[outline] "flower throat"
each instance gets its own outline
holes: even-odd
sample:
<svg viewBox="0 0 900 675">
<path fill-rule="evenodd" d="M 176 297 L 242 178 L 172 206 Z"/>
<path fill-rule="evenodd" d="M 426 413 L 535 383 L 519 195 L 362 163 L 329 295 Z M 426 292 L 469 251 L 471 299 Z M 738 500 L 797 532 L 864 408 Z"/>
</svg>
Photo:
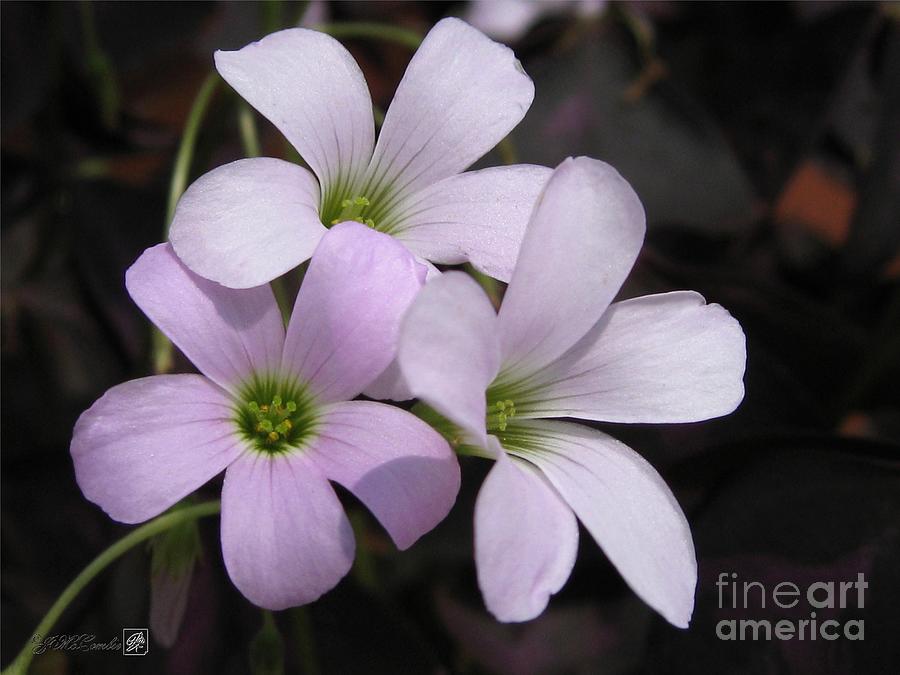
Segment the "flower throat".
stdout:
<svg viewBox="0 0 900 675">
<path fill-rule="evenodd" d="M 371 204 L 369 199 L 364 196 L 358 196 L 356 197 L 342 200 L 340 204 L 342 210 L 337 216 L 331 220 L 331 226 L 346 221 L 355 221 L 366 225 L 371 228 L 376 229 L 375 221 L 370 217 L 366 217 L 366 213 Z"/>
<path fill-rule="evenodd" d="M 269 381 L 248 384 L 241 393 L 242 402 L 236 407 L 235 421 L 242 435 L 258 452 L 266 454 L 279 454 L 303 447 L 315 431 L 317 416 L 311 398 L 304 388 L 294 385 Z"/>
</svg>

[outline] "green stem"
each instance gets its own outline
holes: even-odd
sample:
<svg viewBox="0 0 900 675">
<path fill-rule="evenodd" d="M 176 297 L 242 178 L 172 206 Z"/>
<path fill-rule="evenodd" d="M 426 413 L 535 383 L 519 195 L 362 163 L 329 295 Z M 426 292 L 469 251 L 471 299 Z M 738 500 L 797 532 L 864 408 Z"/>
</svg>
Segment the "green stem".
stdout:
<svg viewBox="0 0 900 675">
<path fill-rule="evenodd" d="M 186 121 L 171 177 L 163 235 L 163 239 L 168 239 L 168 233 L 178 200 L 186 189 L 200 125 L 204 118 L 209 102 L 219 83 L 219 76 L 212 72 L 204 81 L 194 100 Z M 158 374 L 169 372 L 173 364 L 173 345 L 166 336 L 154 326 L 151 337 L 151 359 L 154 372 Z"/>
<path fill-rule="evenodd" d="M 219 513 L 221 506 L 218 499 L 164 514 L 132 531 L 109 547 L 93 560 L 64 590 L 35 629 L 33 635 L 45 637 L 67 607 L 88 583 L 115 560 L 140 543 L 183 522 Z M 27 642 L 13 662 L 3 671 L 1 675 L 25 675 L 34 655 L 31 642 Z"/>
<path fill-rule="evenodd" d="M 114 129 L 118 119 L 120 98 L 118 85 L 112 63 L 101 47 L 97 33 L 93 10 L 93 3 L 83 0 L 80 4 L 80 10 L 87 68 L 97 100 L 102 122 L 106 129 Z"/>
<path fill-rule="evenodd" d="M 262 609 L 263 624 L 251 642 L 249 652 L 250 670 L 253 675 L 284 675 L 284 640 L 276 624 L 271 611 Z"/>
<path fill-rule="evenodd" d="M 319 667 L 316 652 L 311 618 L 308 609 L 305 605 L 290 610 L 290 614 L 294 637 L 294 641 L 302 667 L 301 672 L 305 675 L 319 675 L 321 671 Z"/>
<path fill-rule="evenodd" d="M 423 36 L 419 33 L 412 30 L 391 25 L 372 22 L 342 22 L 331 24 L 323 24 L 315 26 L 316 30 L 326 33 L 337 39 L 370 38 L 397 43 L 415 50 L 422 44 Z"/>
<path fill-rule="evenodd" d="M 249 104 L 242 100 L 239 105 L 238 114 L 238 123 L 245 156 L 249 158 L 257 157 L 261 156 L 261 150 L 254 113 Z"/>
<path fill-rule="evenodd" d="M 362 587 L 374 595 L 380 595 L 380 589 L 375 560 L 366 542 L 366 515 L 355 509 L 349 512 L 349 518 L 357 544 L 356 556 L 352 568 L 353 576 Z"/>
<path fill-rule="evenodd" d="M 285 27 L 283 23 L 283 3 L 279 0 L 266 0 L 260 4 L 259 7 L 261 14 L 261 23 L 264 34 L 272 33 Z M 304 6 L 303 11 L 306 11 Z"/>
<path fill-rule="evenodd" d="M 178 201 L 187 186 L 191 162 L 193 158 L 198 132 L 206 112 L 210 100 L 219 82 L 218 73 L 211 73 L 205 80 L 195 98 L 186 121 L 176 159 L 170 184 L 164 233 L 164 238 L 168 238 L 168 230 Z"/>
</svg>

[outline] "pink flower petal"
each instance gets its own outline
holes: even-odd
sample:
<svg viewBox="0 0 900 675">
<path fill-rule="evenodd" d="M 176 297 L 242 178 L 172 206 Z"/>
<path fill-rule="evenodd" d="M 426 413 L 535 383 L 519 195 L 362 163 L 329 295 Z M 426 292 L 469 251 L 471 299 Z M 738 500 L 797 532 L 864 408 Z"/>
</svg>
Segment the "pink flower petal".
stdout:
<svg viewBox="0 0 900 675">
<path fill-rule="evenodd" d="M 554 15 L 568 14 L 586 18 L 602 14 L 608 0 L 473 0 L 467 5 L 463 18 L 472 25 L 488 35 L 505 42 L 511 42 L 523 37 L 531 26 L 538 22 L 541 18 Z"/>
<path fill-rule="evenodd" d="M 415 398 L 402 374 L 397 358 L 395 358 L 381 374 L 364 390 L 363 395 L 376 400 L 406 401 Z"/>
<path fill-rule="evenodd" d="M 460 483 L 459 467 L 455 456 L 444 439 L 428 425 L 410 413 L 395 407 L 373 402 L 355 401 L 336 404 L 327 409 L 310 458 L 324 475 L 346 487 L 369 508 L 382 524 L 400 549 L 405 549 L 443 520 L 454 504 Z"/>
<path fill-rule="evenodd" d="M 475 27 L 487 34 L 505 42 L 511 42 L 524 35 L 527 30 L 541 15 L 565 11 L 570 8 L 565 0 L 474 0 L 467 5 L 464 18 Z"/>
<path fill-rule="evenodd" d="M 248 288 L 266 283 L 295 267 L 310 257 L 325 230 L 318 213 L 320 195 L 318 183 L 309 171 L 292 163 L 270 158 L 254 158 L 236 161 L 217 168 L 202 176 L 189 187 L 178 203 L 170 229 L 170 239 L 177 254 L 190 269 L 201 276 L 233 288 Z"/>
<path fill-rule="evenodd" d="M 535 449 L 514 451 L 540 469 L 572 509 L 637 595 L 675 626 L 687 628 L 693 610 L 697 571 L 696 560 L 689 525 L 676 499 L 654 468 L 630 448 L 603 433 L 581 425 L 543 420 L 515 422 L 516 432 L 529 435 Z"/>
<path fill-rule="evenodd" d="M 529 381 L 529 387 L 539 388 L 532 401 L 517 401 L 517 409 L 522 417 L 572 417 L 613 422 L 644 423 L 693 422 L 727 414 L 733 411 L 744 397 L 743 377 L 746 355 L 744 335 L 739 324 L 727 311 L 717 304 L 706 304 L 702 296 L 689 290 L 641 297 L 613 304 L 601 320 L 576 346 Z"/>
<path fill-rule="evenodd" d="M 133 300 L 156 326 L 188 357 L 201 372 L 221 386 L 231 391 L 254 373 L 274 372 L 279 364 L 284 336 L 283 322 L 272 292 L 268 286 L 240 290 L 230 289 L 196 275 L 181 263 L 169 244 L 160 244 L 145 251 L 126 273 L 126 286 Z"/>
<path fill-rule="evenodd" d="M 411 61 L 388 110 L 367 175 L 368 195 L 377 194 L 380 187 L 391 186 L 392 194 L 403 196 L 460 172 L 486 153 L 508 134 L 521 120 L 533 100 L 534 86 L 509 48 L 493 41 L 459 19 L 447 18 L 439 22 L 428 34 Z"/>
<path fill-rule="evenodd" d="M 225 565 L 234 584 L 252 602 L 267 609 L 279 610 L 312 602 L 336 585 L 351 567 L 354 556 L 354 541 L 351 527 L 332 488 L 304 452 L 275 456 L 249 453 L 230 466 L 226 473 L 222 495 L 221 537 Z"/>
<path fill-rule="evenodd" d="M 424 282 L 426 270 L 404 246 L 389 236 L 354 221 L 334 225 L 323 238 L 313 257 L 296 301 L 288 329 L 283 358 L 283 369 L 310 384 L 311 392 L 323 403 L 352 399 L 382 373 L 395 356 L 401 318 Z"/>
<path fill-rule="evenodd" d="M 496 314 L 487 297 L 474 280 L 460 272 L 448 272 L 428 282 L 413 302 L 403 321 L 398 356 L 398 363 L 411 392 L 473 435 L 478 442 L 485 444 L 486 404 L 485 391 L 498 372 L 500 361 Z"/>
<path fill-rule="evenodd" d="M 318 177 L 325 196 L 340 184 L 354 185 L 371 158 L 374 141 L 374 125 L 371 100 L 363 74 L 349 52 L 337 41 L 324 33 L 300 28 L 294 28 L 271 34 L 236 51 L 218 51 L 215 55 L 216 68 L 225 80 L 243 97 L 278 128 L 298 151 Z"/>
<path fill-rule="evenodd" d="M 514 273 L 499 313 L 504 370 L 521 375 L 529 374 L 553 361 L 576 343 L 599 319 L 618 290 L 634 263 L 643 240 L 645 225 L 643 208 L 633 190 L 612 167 L 600 161 L 582 157 L 565 161 L 554 171 L 535 209 L 524 238 Z"/>
<path fill-rule="evenodd" d="M 556 491 L 533 466 L 521 460 L 508 457 L 492 435 L 489 440 L 497 459 L 479 491 L 475 509 L 475 554 L 479 584 L 488 609 L 500 621 L 527 621 L 539 615 L 547 606 L 550 596 L 560 590 L 570 575 L 577 556 L 578 530 L 575 516 Z"/>
<path fill-rule="evenodd" d="M 70 448 L 78 484 L 87 499 L 97 504 L 114 520 L 129 523 L 142 522 L 159 514 L 224 470 L 243 450 L 243 444 L 235 432 L 231 400 L 222 390 L 203 377 L 196 375 L 161 375 L 130 381 L 112 388 L 82 414 L 76 423 Z"/>
<path fill-rule="evenodd" d="M 531 165 L 515 165 L 468 172 L 446 178 L 412 195 L 397 209 L 396 222 L 390 232 L 417 254 L 438 263 L 455 264 L 468 261 L 485 274 L 507 282 L 511 277 L 528 221 L 538 198 L 551 173 L 550 168 Z"/>
</svg>

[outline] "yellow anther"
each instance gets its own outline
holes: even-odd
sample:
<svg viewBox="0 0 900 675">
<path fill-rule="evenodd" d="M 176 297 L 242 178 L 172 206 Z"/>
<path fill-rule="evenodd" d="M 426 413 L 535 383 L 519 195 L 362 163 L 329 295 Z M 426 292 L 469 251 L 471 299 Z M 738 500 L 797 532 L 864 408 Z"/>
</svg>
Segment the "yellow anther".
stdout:
<svg viewBox="0 0 900 675">
<path fill-rule="evenodd" d="M 509 420 L 516 416 L 516 411 L 514 401 L 507 399 L 495 401 L 488 406 L 488 413 L 486 421 L 488 430 L 506 431 Z"/>
<path fill-rule="evenodd" d="M 349 221 L 356 221 L 374 228 L 375 226 L 374 220 L 364 217 L 364 212 L 371 204 L 370 200 L 364 196 L 356 196 L 354 197 L 341 200 L 340 204 L 341 208 L 341 212 L 336 217 L 331 220 L 332 225 L 342 222 Z"/>
<path fill-rule="evenodd" d="M 272 431 L 267 435 L 267 439 L 271 442 L 275 442 L 275 441 L 279 440 L 280 437 L 278 433 L 274 431 Z"/>
</svg>

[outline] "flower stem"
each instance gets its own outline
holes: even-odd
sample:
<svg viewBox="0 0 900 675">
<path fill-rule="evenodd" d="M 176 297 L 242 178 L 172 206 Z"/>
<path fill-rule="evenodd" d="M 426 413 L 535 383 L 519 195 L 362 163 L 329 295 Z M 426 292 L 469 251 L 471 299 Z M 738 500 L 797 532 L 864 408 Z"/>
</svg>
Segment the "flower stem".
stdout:
<svg viewBox="0 0 900 675">
<path fill-rule="evenodd" d="M 221 505 L 217 499 L 166 513 L 130 532 L 101 553 L 66 587 L 35 629 L 33 634 L 45 637 L 67 607 L 89 582 L 114 561 L 138 544 L 181 523 L 219 513 Z M 3 671 L 1 675 L 25 675 L 33 657 L 31 643 L 27 642 L 13 662 Z"/>
<path fill-rule="evenodd" d="M 170 225 L 179 199 L 186 188 L 199 129 L 205 115 L 209 102 L 219 83 L 219 76 L 212 72 L 204 81 L 194 100 L 186 121 L 171 178 L 163 234 L 163 239 L 167 239 Z M 153 325 L 151 338 L 152 364 L 154 372 L 158 374 L 170 372 L 173 364 L 173 351 L 172 344 L 160 330 Z"/>
<path fill-rule="evenodd" d="M 101 47 L 96 28 L 93 3 L 83 0 L 80 4 L 82 29 L 88 73 L 97 101 L 102 123 L 107 130 L 115 129 L 118 120 L 120 99 L 119 89 L 115 73 L 111 62 Z"/>
<path fill-rule="evenodd" d="M 249 158 L 259 157 L 261 154 L 261 150 L 254 113 L 249 104 L 242 100 L 239 105 L 238 114 L 238 123 L 245 156 Z"/>
<path fill-rule="evenodd" d="M 219 77 L 217 73 L 211 73 L 204 81 L 194 100 L 187 119 L 178 151 L 170 184 L 164 233 L 164 238 L 168 238 L 168 230 L 178 201 L 187 186 L 191 162 L 192 161 L 199 129 L 205 115 L 210 100 L 219 82 Z"/>
<path fill-rule="evenodd" d="M 352 568 L 353 576 L 362 587 L 374 595 L 378 595 L 380 591 L 380 586 L 378 582 L 377 572 L 374 558 L 366 540 L 366 516 L 360 511 L 355 509 L 348 512 L 349 518 L 355 538 L 358 543 L 356 555 Z"/>
<path fill-rule="evenodd" d="M 302 667 L 301 672 L 307 675 L 321 675 L 316 652 L 311 618 L 307 606 L 291 608 L 290 613 L 294 642 Z"/>
<path fill-rule="evenodd" d="M 342 22 L 330 24 L 322 24 L 315 26 L 316 30 L 326 33 L 337 39 L 362 38 L 371 38 L 400 44 L 414 50 L 419 47 L 423 39 L 421 34 L 413 30 L 391 25 L 372 22 Z"/>
</svg>

